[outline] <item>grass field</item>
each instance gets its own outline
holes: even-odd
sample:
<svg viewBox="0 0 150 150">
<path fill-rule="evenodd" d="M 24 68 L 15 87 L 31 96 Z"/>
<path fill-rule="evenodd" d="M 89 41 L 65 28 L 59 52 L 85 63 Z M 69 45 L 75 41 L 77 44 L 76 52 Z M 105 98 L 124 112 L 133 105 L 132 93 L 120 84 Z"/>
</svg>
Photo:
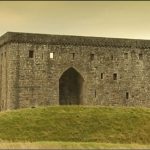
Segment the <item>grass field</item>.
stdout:
<svg viewBox="0 0 150 150">
<path fill-rule="evenodd" d="M 92 143 L 90 142 L 103 143 L 119 143 L 132 145 L 134 143 L 142 145 L 143 144 L 150 145 L 150 109 L 146 108 L 125 108 L 107 107 L 69 106 L 51 106 L 49 107 L 42 107 L 31 109 L 32 108 L 26 109 L 17 110 L 2 112 L 0 114 L 0 138 L 2 142 L 6 144 L 4 141 L 10 142 L 29 142 L 52 141 L 65 143 L 72 142 L 79 142 L 81 146 L 81 142 L 85 142 Z"/>
</svg>

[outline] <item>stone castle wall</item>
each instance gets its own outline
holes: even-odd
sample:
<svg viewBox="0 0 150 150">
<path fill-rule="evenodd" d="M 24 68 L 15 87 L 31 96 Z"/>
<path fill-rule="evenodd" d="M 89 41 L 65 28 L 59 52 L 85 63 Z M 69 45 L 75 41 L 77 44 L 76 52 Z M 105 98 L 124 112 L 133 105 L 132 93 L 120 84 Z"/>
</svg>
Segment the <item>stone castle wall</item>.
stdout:
<svg viewBox="0 0 150 150">
<path fill-rule="evenodd" d="M 34 34 L 16 34 L 10 33 L 11 37 L 6 33 L 5 37 L 1 37 L 0 58 L 1 56 L 0 66 L 1 64 L 0 71 L 0 100 L 1 110 L 28 107 L 32 107 L 50 105 L 60 105 L 60 79 L 62 78 L 63 85 L 62 89 L 67 93 L 67 88 L 70 86 L 77 92 L 68 98 L 72 99 L 72 104 L 78 92 L 82 93 L 80 103 L 78 104 L 89 105 L 133 106 L 143 106 L 150 107 L 150 101 L 149 99 L 150 95 L 150 41 L 122 40 L 102 39 L 98 40 L 93 38 L 69 37 L 65 36 L 65 38 L 59 36 L 53 37 L 46 35 L 37 35 L 34 38 Z M 77 75 L 70 72 L 70 77 L 64 73 L 72 69 Z M 83 79 L 83 84 L 81 89 L 80 83 L 81 78 Z M 80 78 L 74 81 L 68 78 Z M 73 87 L 73 84 L 80 86 Z M 36 40 L 37 36 L 41 37 Z M 53 54 L 53 58 L 49 57 Z M 77 84 L 74 82 L 80 82 Z"/>
</svg>

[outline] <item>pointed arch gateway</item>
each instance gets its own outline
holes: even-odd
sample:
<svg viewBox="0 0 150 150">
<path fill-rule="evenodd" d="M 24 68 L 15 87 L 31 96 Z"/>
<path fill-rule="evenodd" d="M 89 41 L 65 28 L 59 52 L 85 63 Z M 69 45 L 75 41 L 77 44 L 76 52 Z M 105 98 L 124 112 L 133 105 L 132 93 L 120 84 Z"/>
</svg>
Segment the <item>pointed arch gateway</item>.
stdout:
<svg viewBox="0 0 150 150">
<path fill-rule="evenodd" d="M 82 103 L 83 95 L 83 86 L 84 80 L 83 78 L 78 71 L 77 72 L 74 68 L 70 67 L 72 68 L 67 69 L 62 75 L 59 80 L 59 104 L 62 105 L 78 105 Z"/>
</svg>

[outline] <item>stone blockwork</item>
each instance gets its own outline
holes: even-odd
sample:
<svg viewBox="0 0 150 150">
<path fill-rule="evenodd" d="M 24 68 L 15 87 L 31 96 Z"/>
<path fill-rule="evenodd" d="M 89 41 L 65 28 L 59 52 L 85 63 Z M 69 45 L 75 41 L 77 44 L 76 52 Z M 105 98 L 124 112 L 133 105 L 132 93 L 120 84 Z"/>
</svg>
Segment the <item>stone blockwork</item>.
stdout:
<svg viewBox="0 0 150 150">
<path fill-rule="evenodd" d="M 9 32 L 0 37 L 0 105 L 1 110 L 40 106 L 66 104 L 98 105 L 133 106 L 143 106 L 150 107 L 150 41 L 146 40 L 119 39 L 111 38 L 84 37 L 78 36 L 47 35 L 41 34 L 21 33 Z"/>
</svg>

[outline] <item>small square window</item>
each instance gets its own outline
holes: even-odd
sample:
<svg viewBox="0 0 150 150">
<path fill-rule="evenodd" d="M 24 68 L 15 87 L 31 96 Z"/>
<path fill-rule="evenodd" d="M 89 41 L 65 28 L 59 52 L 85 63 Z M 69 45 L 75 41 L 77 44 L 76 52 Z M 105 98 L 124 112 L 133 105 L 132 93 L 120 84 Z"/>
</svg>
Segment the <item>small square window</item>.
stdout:
<svg viewBox="0 0 150 150">
<path fill-rule="evenodd" d="M 114 73 L 113 75 L 113 79 L 116 80 L 117 80 L 117 73 Z"/>
<path fill-rule="evenodd" d="M 90 59 L 91 61 L 94 60 L 94 54 L 90 54 Z"/>
<path fill-rule="evenodd" d="M 139 60 L 142 60 L 143 58 L 143 54 L 141 52 L 139 55 Z"/>
<path fill-rule="evenodd" d="M 34 52 L 35 51 L 31 50 L 29 52 L 29 58 L 33 58 L 34 54 Z"/>
<path fill-rule="evenodd" d="M 50 54 L 50 59 L 53 59 L 54 57 L 54 53 L 52 51 Z"/>
</svg>

